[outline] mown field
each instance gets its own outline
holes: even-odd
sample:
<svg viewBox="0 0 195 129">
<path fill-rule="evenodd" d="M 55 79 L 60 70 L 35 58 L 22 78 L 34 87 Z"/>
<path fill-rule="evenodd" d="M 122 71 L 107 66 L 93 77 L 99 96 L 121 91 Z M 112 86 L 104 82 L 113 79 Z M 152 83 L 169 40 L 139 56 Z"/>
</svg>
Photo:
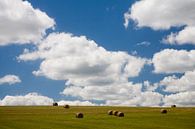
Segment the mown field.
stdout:
<svg viewBox="0 0 195 129">
<path fill-rule="evenodd" d="M 127 107 L 70 107 L 70 109 L 65 109 L 60 106 L 56 107 L 48 106 L 38 106 L 30 107 L 32 106 L 21 107 L 0 107 L 0 129 L 195 129 L 195 108 L 165 108 L 168 110 L 167 114 L 160 114 L 160 108 L 149 108 Z M 125 117 L 121 117 L 111 116 L 107 115 L 107 110 L 116 110 L 121 111 L 125 113 Z M 84 113 L 84 118 L 81 119 L 75 118 L 75 113 L 82 112 Z"/>
</svg>

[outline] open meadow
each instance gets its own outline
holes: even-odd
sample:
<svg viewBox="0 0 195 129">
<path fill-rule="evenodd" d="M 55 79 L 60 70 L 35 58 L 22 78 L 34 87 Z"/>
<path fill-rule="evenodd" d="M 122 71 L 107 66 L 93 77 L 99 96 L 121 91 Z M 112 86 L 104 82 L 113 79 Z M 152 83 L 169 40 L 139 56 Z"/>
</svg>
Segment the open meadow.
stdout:
<svg viewBox="0 0 195 129">
<path fill-rule="evenodd" d="M 1 106 L 0 109 L 0 129 L 195 129 L 195 108 L 166 108 L 168 112 L 167 114 L 160 114 L 160 108 L 124 107 L 71 107 L 68 109 L 66 109 L 61 106 L 56 107 L 50 106 L 27 106 L 5 107 Z M 119 117 L 107 114 L 108 110 L 116 110 L 124 112 L 125 116 L 123 117 Z M 78 112 L 82 112 L 84 114 L 84 118 L 76 118 L 74 114 Z"/>
</svg>

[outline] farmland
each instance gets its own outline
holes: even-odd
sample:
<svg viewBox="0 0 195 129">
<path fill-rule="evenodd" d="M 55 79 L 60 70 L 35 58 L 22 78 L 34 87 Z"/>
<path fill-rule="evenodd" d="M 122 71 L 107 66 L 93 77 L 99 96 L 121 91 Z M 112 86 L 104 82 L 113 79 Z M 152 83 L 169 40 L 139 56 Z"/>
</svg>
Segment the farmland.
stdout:
<svg viewBox="0 0 195 129">
<path fill-rule="evenodd" d="M 160 111 L 161 108 L 132 107 L 109 107 L 99 106 L 101 107 L 75 106 L 71 107 L 68 109 L 66 109 L 61 106 L 56 107 L 50 106 L 12 106 L 8 107 L 0 106 L 0 129 L 195 129 L 195 108 L 165 108 L 169 112 L 166 114 L 161 114 Z M 106 115 L 108 110 L 116 110 L 124 112 L 125 116 L 123 117 L 118 117 L 110 115 Z M 78 112 L 82 112 L 84 114 L 84 118 L 76 118 L 74 114 Z"/>
</svg>

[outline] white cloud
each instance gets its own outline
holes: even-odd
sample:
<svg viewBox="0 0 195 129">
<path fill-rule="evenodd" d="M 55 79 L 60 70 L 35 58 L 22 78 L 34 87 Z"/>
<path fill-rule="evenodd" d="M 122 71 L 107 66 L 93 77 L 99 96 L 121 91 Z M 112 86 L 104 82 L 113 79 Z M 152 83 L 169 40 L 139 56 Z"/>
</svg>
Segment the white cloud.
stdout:
<svg viewBox="0 0 195 129">
<path fill-rule="evenodd" d="M 0 102 L 0 105 L 5 106 L 23 105 L 52 105 L 53 101 L 54 100 L 45 96 L 40 95 L 37 93 L 29 93 L 23 96 L 22 95 L 16 96 L 10 96 L 8 95 L 3 98 Z"/>
<path fill-rule="evenodd" d="M 23 54 L 18 57 L 18 59 L 26 61 L 31 60 L 42 59 L 42 61 L 39 70 L 32 72 L 37 76 L 44 76 L 51 79 L 58 80 L 67 80 L 67 86 L 61 94 L 74 96 L 79 97 L 84 100 L 99 100 L 112 101 L 117 100 L 121 102 L 128 101 L 132 99 L 138 98 L 141 93 L 142 84 L 134 84 L 128 81 L 128 77 L 134 77 L 138 76 L 145 64 L 149 64 L 151 62 L 147 59 L 133 56 L 121 51 L 116 52 L 112 51 L 108 51 L 102 47 L 97 45 L 94 41 L 88 39 L 84 36 L 73 36 L 72 34 L 62 33 L 52 33 L 44 40 L 37 46 L 37 50 L 33 51 L 25 50 Z M 138 101 L 143 104 L 146 99 L 140 99 L 144 102 Z M 158 105 L 159 101 L 155 103 Z"/>
<path fill-rule="evenodd" d="M 151 101 L 144 101 L 146 102 L 141 104 L 145 106 L 148 104 L 149 106 L 153 106 L 156 104 L 158 104 L 158 106 L 169 106 L 175 104 L 178 106 L 187 106 L 187 107 L 191 106 L 195 106 L 195 100 L 194 102 L 195 92 L 195 80 L 194 82 L 195 74 L 195 70 L 193 71 L 188 71 L 184 73 L 184 75 L 179 78 L 174 75 L 165 77 L 159 83 L 155 83 L 153 84 L 148 81 L 144 81 L 142 89 L 146 92 L 142 92 L 142 93 L 146 93 L 149 92 L 149 94 L 156 94 L 156 96 L 154 95 L 150 97 L 151 96 L 147 95 L 143 98 L 139 98 L 142 99 L 148 99 L 150 98 L 155 101 L 152 104 Z M 169 95 L 162 95 L 157 92 L 161 92 L 164 91 L 165 93 L 169 93 Z M 160 88 L 161 91 L 156 91 L 157 88 Z M 142 102 L 144 102 L 143 100 Z"/>
<path fill-rule="evenodd" d="M 195 44 L 195 32 L 193 31 L 195 26 L 195 11 L 194 7 L 195 5 L 195 1 L 193 0 L 162 0 L 142 0 L 135 2 L 129 9 L 129 11 L 124 14 L 125 22 L 124 24 L 126 28 L 129 24 L 129 20 L 134 20 L 136 23 L 138 27 L 149 27 L 155 30 L 169 29 L 172 27 L 177 27 L 186 26 L 185 28 L 178 33 L 173 34 L 169 35 L 167 39 L 165 40 L 167 43 L 174 44 L 179 44 L 179 45 L 188 43 L 189 44 Z"/>
<path fill-rule="evenodd" d="M 144 41 L 139 43 L 135 44 L 138 46 L 150 46 L 151 44 L 151 43 L 147 41 Z"/>
<path fill-rule="evenodd" d="M 45 35 L 45 31 L 50 28 L 54 27 L 55 21 L 51 18 L 44 12 L 43 12 L 38 9 L 33 8 L 31 4 L 27 1 L 19 0 L 0 0 L 0 9 L 1 7 L 0 16 L 0 46 L 2 46 L 12 44 L 23 44 L 33 42 L 38 42 Z"/>
<path fill-rule="evenodd" d="M 142 93 L 138 94 L 134 97 L 130 99 L 124 100 L 108 100 L 106 104 L 107 105 L 114 105 L 129 106 L 160 106 L 162 103 L 163 97 L 164 96 L 159 93 L 155 92 L 140 92 Z"/>
<path fill-rule="evenodd" d="M 128 83 L 121 83 L 109 85 L 99 86 L 70 86 L 64 89 L 64 90 L 62 93 L 66 95 L 72 95 L 70 96 L 80 97 L 85 100 L 117 100 L 124 101 L 130 99 L 131 99 L 136 96 L 140 96 L 138 95 L 141 94 L 141 90 L 142 86 L 141 84 L 133 84 L 130 82 L 126 82 Z"/>
<path fill-rule="evenodd" d="M 122 81 L 127 80 L 128 77 L 135 77 L 139 75 L 143 66 L 147 63 L 147 59 L 129 55 L 127 53 L 119 51 L 118 52 L 108 51 L 102 47 L 97 45 L 93 40 L 90 40 L 83 36 L 78 37 L 71 34 L 63 33 L 52 33 L 41 43 L 38 46 L 37 50 L 32 52 L 25 50 L 25 52 L 17 58 L 20 60 L 28 61 L 29 60 L 35 60 L 39 58 L 43 59 L 39 70 L 32 72 L 36 75 L 43 75 L 49 78 L 57 80 L 69 80 L 69 82 L 78 85 L 95 85 L 106 84 L 111 83 L 117 81 Z"/>
<path fill-rule="evenodd" d="M 32 72 L 37 76 L 44 76 L 51 79 L 56 80 L 66 80 L 66 87 L 61 93 L 68 96 L 78 97 L 79 99 L 84 101 L 75 101 L 70 104 L 77 104 L 81 105 L 85 102 L 85 104 L 89 105 L 94 104 L 89 101 L 92 100 L 100 100 L 106 102 L 102 105 L 112 105 L 135 106 L 158 106 L 163 105 L 164 101 L 166 106 L 169 102 L 164 100 L 164 96 L 155 90 L 160 86 L 158 83 L 151 84 L 149 81 L 145 81 L 143 84 L 130 82 L 128 80 L 129 77 L 134 77 L 138 76 L 141 70 L 145 64 L 151 63 L 150 60 L 130 55 L 124 52 L 119 51 L 117 52 L 112 51 L 108 51 L 103 48 L 99 46 L 93 41 L 88 39 L 84 36 L 73 36 L 72 34 L 62 33 L 52 33 L 44 40 L 39 44 L 37 44 L 37 49 L 32 51 L 26 49 L 23 54 L 18 57 L 19 60 L 29 61 L 30 60 L 42 59 L 41 66 L 40 64 L 39 70 Z M 179 72 L 183 73 L 194 69 L 194 51 L 177 50 L 169 49 L 164 50 L 155 54 L 152 60 L 154 64 L 155 68 L 155 72 L 160 73 L 172 73 Z M 58 101 L 62 104 L 69 102 L 65 100 L 63 101 Z"/>
<path fill-rule="evenodd" d="M 88 101 L 81 101 L 77 100 L 73 101 L 63 100 L 59 101 L 58 100 L 58 105 L 62 106 L 66 104 L 73 106 L 97 106 L 97 104 L 92 103 Z"/>
<path fill-rule="evenodd" d="M 185 73 L 180 79 L 175 76 L 165 77 L 161 82 L 152 84 L 148 81 L 144 81 L 144 84 L 129 82 L 128 78 L 137 77 L 140 73 L 145 64 L 151 64 L 150 60 L 129 54 L 122 51 L 108 51 L 102 47 L 97 45 L 95 41 L 87 39 L 85 36 L 76 36 L 66 33 L 52 33 L 44 39 L 42 39 L 45 34 L 47 29 L 54 27 L 55 21 L 46 14 L 38 9 L 34 9 L 28 1 L 16 0 L 0 0 L 0 6 L 1 10 L 0 15 L 0 46 L 12 44 L 22 44 L 34 42 L 37 48 L 34 50 L 25 49 L 22 55 L 17 59 L 25 61 L 41 59 L 42 61 L 38 70 L 32 73 L 37 76 L 43 76 L 55 80 L 66 80 L 66 87 L 61 94 L 77 97 L 81 99 L 76 101 L 62 100 L 58 101 L 59 105 L 69 104 L 82 106 L 87 105 L 92 106 L 97 105 L 87 100 L 104 100 L 106 105 L 141 106 L 158 106 L 163 104 L 166 105 L 176 104 L 180 106 L 188 106 L 195 105 L 193 98 L 195 97 L 193 80 L 195 67 L 195 50 L 190 51 L 167 49 L 163 50 L 155 54 L 152 60 L 156 73 Z M 138 27 L 150 27 L 155 30 L 166 29 L 173 27 L 178 27 L 185 26 L 183 30 L 169 35 L 163 40 L 170 44 L 195 44 L 195 22 L 195 8 L 194 10 L 195 1 L 189 0 L 183 1 L 171 0 L 173 1 L 147 0 L 140 0 L 133 5 L 124 15 L 125 19 L 124 27 L 128 27 L 130 18 L 136 22 Z M 37 93 L 30 93 L 23 96 L 6 96 L 0 101 L 0 105 L 50 105 L 54 102 L 52 98 L 40 95 Z M 16 75 L 8 75 L 0 79 L 0 84 L 7 83 L 11 85 L 22 81 Z M 165 86 L 165 91 L 170 92 L 178 92 L 175 94 L 164 96 L 155 90 L 161 85 Z M 145 41 L 136 45 L 150 46 L 150 43 Z"/>
<path fill-rule="evenodd" d="M 124 26 L 127 28 L 131 19 L 135 22 L 137 27 L 149 27 L 155 30 L 168 30 L 172 27 L 179 27 L 182 29 L 177 32 L 172 33 L 162 40 L 168 44 L 175 44 L 179 45 L 188 44 L 195 44 L 195 7 L 194 9 L 195 4 L 195 0 L 139 0 L 134 3 L 124 15 L 125 21 Z M 188 51 L 186 50 L 182 50 L 166 49 L 161 51 L 154 54 L 152 61 L 154 68 L 154 73 L 168 73 L 166 74 L 180 73 L 185 74 L 179 78 L 174 75 L 166 77 L 158 83 L 151 84 L 148 80 L 143 83 L 143 91 L 148 92 L 152 91 L 153 93 L 159 87 L 159 91 L 163 86 L 165 92 L 171 93 L 171 95 L 161 97 L 163 98 L 164 105 L 170 106 L 171 104 L 175 104 L 179 106 L 190 106 L 195 105 L 193 98 L 194 98 L 195 83 L 193 78 L 195 77 L 195 50 Z"/>
<path fill-rule="evenodd" d="M 1 101 L 0 99 L 0 106 L 16 106 L 20 105 L 22 106 L 26 106 L 33 105 L 31 106 L 42 105 L 50 105 L 50 106 L 52 105 L 54 101 L 53 99 L 46 96 L 41 95 L 35 92 L 31 92 L 33 93 L 29 93 L 25 95 L 9 96 L 10 95 L 5 96 Z M 69 105 L 76 106 L 96 106 L 97 104 L 92 103 L 88 101 L 81 101 L 77 100 L 73 101 L 65 100 L 61 100 L 57 102 L 60 106 L 67 104 Z"/>
<path fill-rule="evenodd" d="M 167 96 L 165 96 L 164 100 L 165 106 L 169 106 L 175 104 L 178 106 L 194 106 L 195 104 L 195 98 L 194 100 L 195 96 L 195 91 L 189 91 L 187 92 L 181 92 L 176 94 L 172 94 Z"/>
<path fill-rule="evenodd" d="M 148 81 L 144 81 L 143 86 L 143 90 L 146 91 L 155 91 L 158 87 L 159 86 L 158 83 L 155 83 L 153 84 L 147 80 Z"/>
<path fill-rule="evenodd" d="M 195 50 L 188 51 L 184 50 L 183 50 L 165 49 L 159 52 L 154 54 L 152 61 L 155 69 L 154 72 L 159 73 L 183 73 L 187 71 L 191 71 L 195 69 Z"/>
<path fill-rule="evenodd" d="M 125 13 L 124 14 L 124 19 L 125 21 L 123 25 L 126 27 L 124 28 L 127 28 L 129 24 L 129 20 L 131 19 L 130 10 L 129 8 L 129 11 Z"/>
<path fill-rule="evenodd" d="M 185 73 L 182 77 L 178 78 L 175 76 L 174 75 L 172 76 L 165 77 L 160 83 L 160 84 L 165 86 L 165 89 L 164 90 L 168 92 L 177 92 L 175 93 L 180 92 L 195 91 L 195 79 L 194 81 L 195 75 L 195 70 L 193 71 L 189 71 L 185 72 Z"/>
<path fill-rule="evenodd" d="M 195 46 L 195 26 L 191 27 L 185 27 L 184 29 L 177 33 L 172 33 L 166 37 L 163 41 L 164 42 L 170 44 L 176 44 L 180 45 L 187 44 L 194 44 Z"/>
<path fill-rule="evenodd" d="M 135 55 L 134 56 L 138 55 L 138 53 L 135 49 L 134 51 L 131 51 L 131 55 Z"/>
<path fill-rule="evenodd" d="M 5 75 L 5 76 L 0 78 L 0 85 L 4 84 L 8 84 L 11 85 L 16 83 L 20 83 L 21 81 L 19 77 L 15 75 Z"/>
<path fill-rule="evenodd" d="M 142 84 L 133 84 L 130 82 L 125 84 L 112 85 L 100 87 L 101 86 L 96 86 L 78 87 L 72 86 L 65 89 L 64 88 L 63 94 L 67 95 L 71 95 L 76 97 L 80 97 L 85 100 L 85 99 L 90 100 L 105 100 L 105 105 L 112 105 L 131 106 L 157 106 L 161 104 L 162 102 L 163 95 L 160 94 L 160 93 L 149 91 L 142 91 Z"/>
</svg>

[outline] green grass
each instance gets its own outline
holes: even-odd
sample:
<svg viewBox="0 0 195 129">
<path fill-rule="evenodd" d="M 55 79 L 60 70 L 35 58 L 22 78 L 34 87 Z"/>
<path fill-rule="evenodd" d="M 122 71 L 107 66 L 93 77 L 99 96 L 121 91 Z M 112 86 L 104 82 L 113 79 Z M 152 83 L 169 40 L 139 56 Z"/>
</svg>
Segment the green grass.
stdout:
<svg viewBox="0 0 195 129">
<path fill-rule="evenodd" d="M 20 107 L 0 107 L 0 129 L 195 129 L 195 108 L 167 108 L 168 112 L 167 114 L 160 114 L 160 108 L 155 108 L 121 107 L 70 107 L 70 109 L 65 109 L 62 107 L 42 106 L 38 106 L 30 107 L 32 106 Z M 111 109 L 121 111 L 125 113 L 125 117 L 121 118 L 115 116 L 111 116 L 107 115 L 107 111 Z M 75 118 L 75 113 L 82 112 L 84 113 L 84 118 L 82 119 Z"/>
</svg>

